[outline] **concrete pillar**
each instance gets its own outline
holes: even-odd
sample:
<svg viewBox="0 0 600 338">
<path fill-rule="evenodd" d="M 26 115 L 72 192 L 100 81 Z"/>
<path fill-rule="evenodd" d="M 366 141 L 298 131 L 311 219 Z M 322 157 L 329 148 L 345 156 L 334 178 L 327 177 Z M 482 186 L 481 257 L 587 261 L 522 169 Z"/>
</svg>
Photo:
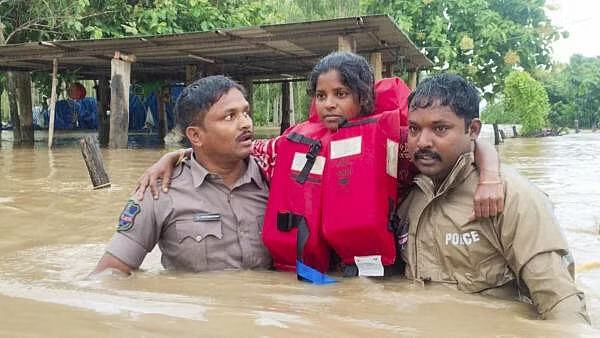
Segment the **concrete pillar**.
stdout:
<svg viewBox="0 0 600 338">
<path fill-rule="evenodd" d="M 129 110 L 129 92 L 130 82 L 131 62 L 123 59 L 119 52 L 115 52 L 115 57 L 111 61 L 111 91 L 109 145 L 112 148 L 127 148 L 128 140 Z"/>
</svg>

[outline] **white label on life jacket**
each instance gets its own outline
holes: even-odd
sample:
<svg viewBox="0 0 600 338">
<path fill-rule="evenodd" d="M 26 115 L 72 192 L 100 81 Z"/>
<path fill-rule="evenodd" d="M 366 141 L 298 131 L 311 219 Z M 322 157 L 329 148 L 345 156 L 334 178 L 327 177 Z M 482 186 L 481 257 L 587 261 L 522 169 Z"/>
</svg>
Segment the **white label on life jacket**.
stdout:
<svg viewBox="0 0 600 338">
<path fill-rule="evenodd" d="M 356 265 L 358 269 L 358 276 L 384 276 L 384 268 L 382 264 L 380 255 L 372 255 L 370 256 L 355 256 L 354 259 Z"/>
<path fill-rule="evenodd" d="M 306 153 L 295 152 L 292 164 L 291 169 L 295 171 L 301 171 L 306 163 L 307 159 L 306 157 Z M 324 170 L 325 162 L 325 157 L 321 156 L 317 156 L 315 160 L 314 164 L 310 172 L 310 174 L 318 175 L 322 175 Z"/>
<path fill-rule="evenodd" d="M 361 153 L 362 136 L 353 137 L 341 140 L 331 141 L 330 144 L 330 158 L 334 159 L 354 155 Z"/>
<path fill-rule="evenodd" d="M 387 174 L 397 179 L 397 175 L 398 157 L 399 143 L 391 140 L 387 138 L 387 149 L 386 170 Z"/>
</svg>

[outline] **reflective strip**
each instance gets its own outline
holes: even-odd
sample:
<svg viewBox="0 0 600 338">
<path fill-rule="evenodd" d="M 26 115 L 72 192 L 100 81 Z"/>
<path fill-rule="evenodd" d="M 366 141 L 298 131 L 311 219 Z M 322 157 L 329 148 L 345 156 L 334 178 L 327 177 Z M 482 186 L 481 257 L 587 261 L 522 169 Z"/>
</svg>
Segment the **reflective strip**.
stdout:
<svg viewBox="0 0 600 338">
<path fill-rule="evenodd" d="M 398 166 L 398 159 L 399 143 L 391 140 L 392 139 L 387 139 L 387 145 L 386 168 L 386 173 L 392 177 L 397 178 Z"/>
<path fill-rule="evenodd" d="M 355 137 L 333 141 L 330 142 L 330 158 L 335 159 L 353 155 L 360 154 L 362 145 L 362 136 L 357 136 Z"/>
<path fill-rule="evenodd" d="M 307 161 L 306 153 L 300 153 L 296 152 L 292 161 L 291 170 L 296 171 L 301 171 L 304 167 Z M 313 165 L 310 171 L 310 174 L 319 175 L 323 175 L 325 164 L 326 159 L 322 156 L 317 156 Z"/>
</svg>

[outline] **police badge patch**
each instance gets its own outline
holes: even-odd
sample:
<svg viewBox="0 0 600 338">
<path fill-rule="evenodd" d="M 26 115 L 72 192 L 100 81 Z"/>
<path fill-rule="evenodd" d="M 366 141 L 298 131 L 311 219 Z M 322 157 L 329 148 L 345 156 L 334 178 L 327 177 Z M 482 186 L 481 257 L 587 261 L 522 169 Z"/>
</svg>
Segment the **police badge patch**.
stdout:
<svg viewBox="0 0 600 338">
<path fill-rule="evenodd" d="M 132 200 L 129 200 L 126 205 L 121 214 L 119 218 L 119 223 L 116 230 L 119 231 L 128 231 L 133 227 L 133 223 L 136 215 L 140 212 L 141 208 L 139 204 Z"/>
</svg>

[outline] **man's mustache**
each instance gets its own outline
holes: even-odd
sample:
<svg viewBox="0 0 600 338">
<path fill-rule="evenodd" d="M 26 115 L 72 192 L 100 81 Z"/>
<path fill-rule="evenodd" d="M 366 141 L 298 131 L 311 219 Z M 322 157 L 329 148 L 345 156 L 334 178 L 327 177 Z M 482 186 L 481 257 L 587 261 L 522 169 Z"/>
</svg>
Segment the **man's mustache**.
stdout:
<svg viewBox="0 0 600 338">
<path fill-rule="evenodd" d="M 437 153 L 427 149 L 421 149 L 414 153 L 413 158 L 415 160 L 417 160 L 425 158 L 431 158 L 436 160 L 441 161 L 441 156 Z"/>
</svg>

